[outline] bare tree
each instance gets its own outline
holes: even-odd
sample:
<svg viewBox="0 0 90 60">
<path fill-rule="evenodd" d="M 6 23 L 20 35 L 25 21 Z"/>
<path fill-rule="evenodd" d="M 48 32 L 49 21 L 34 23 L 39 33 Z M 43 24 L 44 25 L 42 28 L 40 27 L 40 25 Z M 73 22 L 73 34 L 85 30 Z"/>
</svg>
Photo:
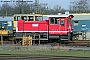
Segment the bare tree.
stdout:
<svg viewBox="0 0 90 60">
<path fill-rule="evenodd" d="M 71 1 L 70 10 L 71 11 L 75 13 L 84 13 L 89 11 L 89 2 L 88 4 L 89 0 L 76 0 L 72 2 Z"/>
<path fill-rule="evenodd" d="M 12 7 L 7 3 L 3 4 L 2 5 L 0 11 L 1 13 L 0 14 L 2 14 L 4 16 L 10 15 L 11 10 L 12 12 Z"/>
<path fill-rule="evenodd" d="M 54 14 L 61 13 L 65 13 L 65 9 L 64 9 L 60 6 L 59 5 L 55 5 L 53 8 L 54 13 L 53 11 Z"/>
<path fill-rule="evenodd" d="M 19 2 L 15 3 L 15 2 L 12 4 L 4 3 L 4 4 L 0 6 L 0 15 L 3 16 L 1 15 L 6 16 L 12 16 L 14 14 L 21 14 L 22 12 L 22 4 Z M 38 13 L 43 14 L 51 14 L 64 13 L 65 11 L 66 10 L 60 7 L 62 6 L 56 5 L 52 8 L 47 6 L 49 5 L 45 3 L 42 3 L 38 5 Z M 35 3 L 30 3 L 32 4 L 25 2 L 23 4 L 23 11 L 25 14 L 30 13 L 35 13 L 36 10 Z"/>
</svg>

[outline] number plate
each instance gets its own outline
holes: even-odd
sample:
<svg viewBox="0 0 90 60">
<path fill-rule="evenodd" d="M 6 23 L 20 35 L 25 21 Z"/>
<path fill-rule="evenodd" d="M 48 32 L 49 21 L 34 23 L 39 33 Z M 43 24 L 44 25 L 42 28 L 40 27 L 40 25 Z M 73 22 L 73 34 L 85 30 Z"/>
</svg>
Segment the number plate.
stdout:
<svg viewBox="0 0 90 60">
<path fill-rule="evenodd" d="M 32 24 L 33 27 L 38 27 L 38 24 Z"/>
</svg>

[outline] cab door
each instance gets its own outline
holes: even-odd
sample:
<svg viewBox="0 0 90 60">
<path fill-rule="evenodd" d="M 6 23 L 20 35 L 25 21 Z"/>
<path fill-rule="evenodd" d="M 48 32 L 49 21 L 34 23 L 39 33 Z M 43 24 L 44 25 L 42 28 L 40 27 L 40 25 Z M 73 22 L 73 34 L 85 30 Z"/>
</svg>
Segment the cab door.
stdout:
<svg viewBox="0 0 90 60">
<path fill-rule="evenodd" d="M 52 17 L 50 18 L 49 19 L 49 33 L 52 34 L 57 34 L 59 30 L 59 18 L 54 17 L 56 18 Z"/>
<path fill-rule="evenodd" d="M 65 27 L 66 29 L 65 24 L 65 18 L 60 18 L 60 19 L 59 23 L 60 21 L 59 31 L 65 31 Z"/>
</svg>

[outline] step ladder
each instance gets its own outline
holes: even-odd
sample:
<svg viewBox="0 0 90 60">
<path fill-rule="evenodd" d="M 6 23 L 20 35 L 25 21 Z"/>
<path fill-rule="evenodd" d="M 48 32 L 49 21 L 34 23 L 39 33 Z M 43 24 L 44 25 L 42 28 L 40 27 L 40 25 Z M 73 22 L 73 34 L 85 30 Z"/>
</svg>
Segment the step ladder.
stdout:
<svg viewBox="0 0 90 60">
<path fill-rule="evenodd" d="M 22 41 L 22 46 L 32 46 L 32 36 L 23 36 Z"/>
<path fill-rule="evenodd" d="M 35 41 L 38 40 L 39 42 L 39 46 L 40 44 L 40 34 L 39 33 L 35 33 L 33 39 L 34 42 L 32 43 L 35 44 Z"/>
</svg>

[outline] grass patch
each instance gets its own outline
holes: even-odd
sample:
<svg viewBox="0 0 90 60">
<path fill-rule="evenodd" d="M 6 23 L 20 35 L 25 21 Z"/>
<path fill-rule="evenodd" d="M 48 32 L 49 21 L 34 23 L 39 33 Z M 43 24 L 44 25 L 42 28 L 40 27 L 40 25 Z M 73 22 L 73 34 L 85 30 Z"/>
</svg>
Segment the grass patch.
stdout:
<svg viewBox="0 0 90 60">
<path fill-rule="evenodd" d="M 38 54 L 47 55 L 51 55 L 64 56 L 77 56 L 90 57 L 90 51 L 65 51 L 57 50 L 59 51 L 53 50 L 0 50 L 0 54 Z"/>
</svg>

